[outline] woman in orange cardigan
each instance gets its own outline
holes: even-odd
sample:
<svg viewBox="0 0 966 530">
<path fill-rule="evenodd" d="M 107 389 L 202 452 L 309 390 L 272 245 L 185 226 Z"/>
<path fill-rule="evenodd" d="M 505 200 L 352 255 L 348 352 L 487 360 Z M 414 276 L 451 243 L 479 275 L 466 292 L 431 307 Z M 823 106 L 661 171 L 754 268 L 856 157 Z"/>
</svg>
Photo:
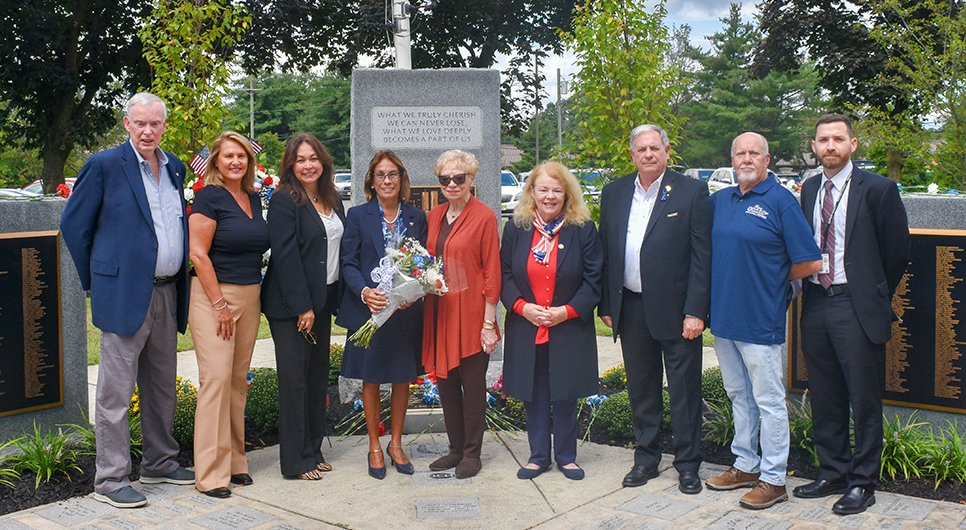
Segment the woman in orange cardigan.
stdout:
<svg viewBox="0 0 966 530">
<path fill-rule="evenodd" d="M 442 255 L 448 293 L 440 297 L 430 296 L 425 306 L 422 361 L 425 369 L 436 374 L 440 399 L 451 452 L 428 465 L 434 471 L 455 468 L 456 478 L 468 478 L 476 475 L 481 468 L 480 453 L 485 426 L 484 419 L 486 400 L 485 378 L 490 353 L 495 350 L 499 337 L 496 321 L 496 305 L 499 299 L 501 283 L 498 226 L 494 212 L 470 194 L 479 165 L 474 154 L 458 150 L 451 150 L 440 154 L 435 167 L 442 192 L 447 201 L 431 210 L 428 217 L 427 251 L 436 256 Z"/>
</svg>

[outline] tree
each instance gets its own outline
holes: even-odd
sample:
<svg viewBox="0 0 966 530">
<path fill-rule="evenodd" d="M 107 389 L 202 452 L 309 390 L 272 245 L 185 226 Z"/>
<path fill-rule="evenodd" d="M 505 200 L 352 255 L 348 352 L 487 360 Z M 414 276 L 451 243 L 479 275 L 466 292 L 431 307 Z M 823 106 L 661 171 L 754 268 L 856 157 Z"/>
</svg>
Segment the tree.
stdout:
<svg viewBox="0 0 966 530">
<path fill-rule="evenodd" d="M 559 31 L 570 32 L 575 0 L 465 0 L 460 2 L 441 2 L 430 12 L 416 11 L 411 19 L 412 62 L 413 68 L 440 68 L 451 67 L 492 68 L 501 57 L 506 59 L 501 90 L 504 122 L 519 132 L 525 127 L 527 119 L 533 115 L 531 90 L 528 98 L 526 91 L 535 84 L 532 73 L 533 57 L 543 58 L 562 51 Z M 271 2 L 260 0 L 245 0 L 245 5 L 253 15 L 253 28 L 241 45 L 244 71 L 252 73 L 264 68 L 289 71 L 325 65 L 334 73 L 348 77 L 363 57 L 373 58 L 376 66 L 393 65 L 393 51 L 387 21 L 385 0 L 282 0 Z"/>
<path fill-rule="evenodd" d="M 35 149 L 43 162 L 41 173 L 45 191 L 51 194 L 62 181 L 65 165 L 74 145 L 93 146 L 100 135 L 116 124 L 116 111 L 122 99 L 146 79 L 147 72 L 141 59 L 141 44 L 135 33 L 151 12 L 151 2 L 127 0 L 88 0 L 75 2 L 62 0 L 6 0 L 0 3 L 0 23 L 5 29 L 4 39 L 0 39 L 0 55 L 6 58 L 0 72 L 0 99 L 6 103 L 0 110 L 1 138 L 9 145 L 21 145 L 28 153 Z"/>
<path fill-rule="evenodd" d="M 804 118 L 814 116 L 808 107 L 816 90 L 814 70 L 806 64 L 794 71 L 772 71 L 760 77 L 756 76 L 753 67 L 754 52 L 760 43 L 760 33 L 753 24 L 741 21 L 739 4 L 731 4 L 729 16 L 721 19 L 724 28 L 708 38 L 713 46 L 710 52 L 692 50 L 699 67 L 691 75 L 694 79 L 694 99 L 682 107 L 687 120 L 682 133 L 681 155 L 689 165 L 711 167 L 729 165 L 731 140 L 739 133 L 750 130 L 763 134 L 768 140 L 773 160 L 799 160 L 807 145 L 807 125 Z"/>
<path fill-rule="evenodd" d="M 923 114 L 937 117 L 942 126 L 941 142 L 935 153 L 919 153 L 935 160 L 935 179 L 939 185 L 966 188 L 966 81 L 966 7 L 962 1 L 942 0 L 923 0 L 912 3 L 895 0 L 872 0 L 871 5 L 881 17 L 895 19 L 900 23 L 873 27 L 871 34 L 874 39 L 889 51 L 888 69 L 882 73 L 884 80 L 897 85 L 920 103 Z M 926 135 L 916 135 L 920 146 L 926 145 Z M 888 118 L 878 118 L 876 122 L 884 121 L 888 124 Z"/>
<path fill-rule="evenodd" d="M 552 158 L 568 165 L 570 156 L 558 149 L 557 120 L 557 108 L 555 103 L 549 103 L 546 109 L 540 112 L 539 116 L 540 124 L 539 129 L 540 161 L 536 157 L 536 134 L 535 121 L 531 120 L 530 125 L 524 132 L 518 135 L 504 134 L 503 142 L 512 144 L 522 151 L 521 160 L 509 168 L 516 173 L 532 170 L 537 163 Z M 571 119 L 568 101 L 564 99 L 561 103 L 564 124 L 569 123 Z"/>
<path fill-rule="evenodd" d="M 668 32 L 663 23 L 666 13 L 665 2 L 659 0 L 651 12 L 640 2 L 633 0 L 591 0 L 576 8 L 573 33 L 566 37 L 566 43 L 574 51 L 579 70 L 573 87 L 574 129 L 569 137 L 578 168 L 607 168 L 619 174 L 631 171 L 633 165 L 629 157 L 628 134 L 635 126 L 647 123 L 659 125 L 666 130 L 675 144 L 682 119 L 672 113 L 669 102 L 675 99 L 682 86 L 681 76 L 667 65 L 667 55 L 670 48 Z"/>
<path fill-rule="evenodd" d="M 250 23 L 250 18 L 241 6 L 232 6 L 228 0 L 160 0 L 150 18 L 138 34 L 144 44 L 144 56 L 151 69 L 151 92 L 165 100 L 169 108 L 169 116 L 164 141 L 168 149 L 184 160 L 189 160 L 198 147 L 215 139 L 229 113 L 223 102 L 230 77 L 229 63 L 234 53 L 234 45 L 240 40 Z"/>
</svg>

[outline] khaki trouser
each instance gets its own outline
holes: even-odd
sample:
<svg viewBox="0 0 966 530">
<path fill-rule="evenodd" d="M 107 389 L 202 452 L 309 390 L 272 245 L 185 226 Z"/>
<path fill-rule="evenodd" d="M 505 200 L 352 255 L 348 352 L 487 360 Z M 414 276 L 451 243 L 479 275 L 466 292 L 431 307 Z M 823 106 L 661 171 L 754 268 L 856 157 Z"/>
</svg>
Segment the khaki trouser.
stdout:
<svg viewBox="0 0 966 530">
<path fill-rule="evenodd" d="M 235 327 L 233 336 L 227 341 L 217 336 L 216 314 L 198 278 L 192 278 L 189 312 L 189 323 L 196 350 L 199 378 L 199 386 L 194 433 L 194 458 L 196 478 L 195 486 L 200 492 L 229 486 L 230 475 L 248 473 L 248 465 L 245 453 L 244 426 L 244 414 L 247 392 L 247 376 L 260 321 L 260 285 L 220 284 L 221 291 L 233 315 Z"/>
</svg>

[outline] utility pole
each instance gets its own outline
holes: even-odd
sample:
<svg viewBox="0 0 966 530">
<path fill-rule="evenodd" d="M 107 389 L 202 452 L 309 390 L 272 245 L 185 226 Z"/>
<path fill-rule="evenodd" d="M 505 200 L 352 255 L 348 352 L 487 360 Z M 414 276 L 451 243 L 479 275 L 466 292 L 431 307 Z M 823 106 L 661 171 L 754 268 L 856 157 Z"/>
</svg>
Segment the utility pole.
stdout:
<svg viewBox="0 0 966 530">
<path fill-rule="evenodd" d="M 562 149 L 562 123 L 561 100 L 562 87 L 561 72 L 560 68 L 556 68 L 557 86 L 557 97 L 556 101 L 557 121 L 558 149 Z"/>
<path fill-rule="evenodd" d="M 393 38 L 396 55 L 396 67 L 402 69 L 412 69 L 411 58 L 411 41 L 409 11 L 410 6 L 406 0 L 393 0 L 392 6 L 393 28 Z"/>
<path fill-rule="evenodd" d="M 540 96 L 539 69 L 539 56 L 535 53 L 535 163 L 540 163 L 540 135 L 539 131 L 540 119 Z"/>
<path fill-rule="evenodd" d="M 241 90 L 248 92 L 249 96 L 250 110 L 250 128 L 249 137 L 254 139 L 255 135 L 254 128 L 254 93 L 263 90 L 261 89 L 254 89 L 254 79 L 249 77 L 249 84 L 248 88 L 242 88 Z"/>
</svg>

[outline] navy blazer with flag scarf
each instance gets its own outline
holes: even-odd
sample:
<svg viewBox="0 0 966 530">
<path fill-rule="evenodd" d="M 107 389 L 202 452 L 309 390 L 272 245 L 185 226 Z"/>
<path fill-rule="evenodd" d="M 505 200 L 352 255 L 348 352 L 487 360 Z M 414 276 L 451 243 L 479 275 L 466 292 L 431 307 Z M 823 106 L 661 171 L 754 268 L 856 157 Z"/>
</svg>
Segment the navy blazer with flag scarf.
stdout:
<svg viewBox="0 0 966 530">
<path fill-rule="evenodd" d="M 345 235 L 343 239 L 341 259 L 344 288 L 344 295 L 336 323 L 350 330 L 359 329 L 372 315 L 368 308 L 361 300 L 361 291 L 366 287 L 375 288 L 377 283 L 371 279 L 370 272 L 377 266 L 380 259 L 385 256 L 385 247 L 382 229 L 382 218 L 377 200 L 373 199 L 366 203 L 350 208 L 348 212 Z M 399 215 L 406 228 L 405 237 L 412 237 L 425 246 L 427 235 L 427 222 L 425 212 L 407 204 L 401 204 Z M 408 310 L 397 312 L 387 325 L 394 321 L 399 322 L 402 332 L 422 334 L 422 306 Z"/>
<path fill-rule="evenodd" d="M 125 336 L 134 335 L 144 322 L 153 291 L 158 243 L 137 156 L 128 140 L 117 147 L 96 153 L 82 167 L 61 219 L 61 231 L 78 273 L 82 288 L 90 291 L 93 324 L 103 331 Z M 187 272 L 189 254 L 186 203 L 181 193 L 181 206 L 184 256 L 177 285 L 177 325 L 180 333 L 186 330 L 189 286 Z M 172 154 L 164 152 L 168 159 L 167 171 L 171 181 L 178 190 L 184 187 L 185 165 Z"/>
<path fill-rule="evenodd" d="M 549 330 L 550 401 L 572 400 L 597 393 L 599 386 L 597 366 L 597 353 L 594 310 L 600 299 L 603 262 L 599 237 L 593 222 L 587 221 L 582 226 L 564 225 L 558 232 L 555 281 L 552 302 L 554 307 L 569 305 L 578 313 L 578 317 L 561 322 Z M 521 229 L 511 220 L 505 226 L 500 252 L 502 277 L 501 300 L 507 309 L 505 327 L 504 392 L 524 401 L 532 400 L 536 352 L 535 340 L 538 327 L 513 311 L 514 303 L 520 298 L 529 303 L 537 303 L 527 272 L 528 263 L 532 258 L 533 228 Z"/>
</svg>

